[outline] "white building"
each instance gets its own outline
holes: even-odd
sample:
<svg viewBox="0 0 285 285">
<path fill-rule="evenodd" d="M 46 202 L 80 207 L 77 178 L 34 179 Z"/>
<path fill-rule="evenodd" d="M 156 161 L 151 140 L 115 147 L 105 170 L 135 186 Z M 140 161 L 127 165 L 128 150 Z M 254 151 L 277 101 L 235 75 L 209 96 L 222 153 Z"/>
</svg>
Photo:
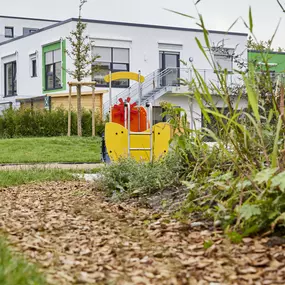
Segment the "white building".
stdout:
<svg viewBox="0 0 285 285">
<path fill-rule="evenodd" d="M 13 17 L 0 15 L 0 42 L 2 42 L 16 38 L 24 35 L 24 36 L 43 28 L 44 28 L 53 24 L 57 23 L 59 22 L 55 20 L 39 19 L 33 18 L 17 17 Z"/>
<path fill-rule="evenodd" d="M 192 73 L 190 69 L 183 66 L 181 60 L 187 62 L 191 61 L 207 81 L 215 80 L 216 74 L 197 45 L 195 38 L 197 38 L 203 43 L 203 32 L 198 29 L 192 29 L 151 25 L 115 22 L 97 20 L 83 19 L 87 24 L 87 33 L 93 46 L 93 52 L 101 56 L 97 63 L 101 65 L 101 71 L 88 79 L 97 81 L 97 88 L 107 89 L 108 85 L 104 83 L 103 78 L 108 72 L 125 71 L 141 72 L 147 79 L 142 86 L 143 102 L 150 101 L 157 107 L 161 101 L 169 101 L 185 109 L 190 113 L 188 97 L 182 95 L 187 89 L 179 84 L 178 78 L 191 79 Z M 69 89 L 67 82 L 73 80 L 64 70 L 73 68 L 72 60 L 66 55 L 65 50 L 70 49 L 69 42 L 65 39 L 76 27 L 77 19 L 70 19 L 60 22 L 31 19 L 0 18 L 0 28 L 9 27 L 14 27 L 15 37 L 0 43 L 0 56 L 1 60 L 0 75 L 0 105 L 11 104 L 16 105 L 17 98 L 24 98 L 37 97 L 57 93 L 65 92 Z M 247 34 L 216 31 L 210 31 L 210 39 L 213 45 L 224 42 L 224 48 L 241 53 L 246 50 Z M 119 98 L 125 98 L 129 96 L 136 102 L 138 95 L 138 84 L 125 80 L 113 83 L 112 93 L 114 97 L 114 103 Z M 220 54 L 215 57 L 220 65 L 230 71 L 236 68 L 233 58 Z M 199 127 L 201 115 L 197 104 L 193 102 L 193 114 Z M 108 95 L 104 97 L 104 110 L 108 105 Z M 26 34 L 24 28 L 38 29 Z M 155 113 L 155 119 L 159 120 L 159 107 Z M 235 76 L 229 75 L 229 79 L 235 81 Z"/>
</svg>

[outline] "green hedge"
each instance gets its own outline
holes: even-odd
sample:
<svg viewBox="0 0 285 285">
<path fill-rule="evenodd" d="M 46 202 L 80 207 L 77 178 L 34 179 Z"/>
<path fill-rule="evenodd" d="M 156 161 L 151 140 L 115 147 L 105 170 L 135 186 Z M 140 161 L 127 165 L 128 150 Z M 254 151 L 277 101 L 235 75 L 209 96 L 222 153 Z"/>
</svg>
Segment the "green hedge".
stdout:
<svg viewBox="0 0 285 285">
<path fill-rule="evenodd" d="M 29 137 L 42 137 L 67 136 L 68 112 L 63 109 L 59 108 L 51 111 L 43 110 L 19 109 L 6 109 L 0 116 L 0 138 Z M 82 128 L 83 136 L 91 136 L 92 132 L 92 116 L 91 111 L 83 110 L 82 121 Z M 104 122 L 100 119 L 99 114 L 96 114 L 96 135 L 101 135 L 104 130 Z M 77 135 L 77 116 L 75 112 L 72 112 L 72 126 L 71 135 Z"/>
</svg>

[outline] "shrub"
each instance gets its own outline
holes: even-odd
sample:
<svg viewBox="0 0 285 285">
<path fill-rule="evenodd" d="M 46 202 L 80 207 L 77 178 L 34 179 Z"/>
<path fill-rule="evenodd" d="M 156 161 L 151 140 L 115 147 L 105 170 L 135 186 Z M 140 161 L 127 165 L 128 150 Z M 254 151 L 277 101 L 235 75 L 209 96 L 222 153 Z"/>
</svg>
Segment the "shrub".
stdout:
<svg viewBox="0 0 285 285">
<path fill-rule="evenodd" d="M 227 70 L 221 70 L 217 65 L 211 52 L 209 33 L 205 28 L 201 17 L 201 27 L 203 28 L 206 47 L 197 39 L 201 51 L 214 69 L 219 70 L 216 74 L 218 83 L 213 82 L 207 83 L 193 66 L 194 78 L 191 82 L 184 81 L 192 92 L 192 99 L 198 103 L 207 126 L 198 130 L 189 130 L 186 125 L 174 136 L 172 145 L 182 164 L 186 165 L 183 183 L 189 188 L 189 194 L 179 214 L 190 216 L 199 214 L 209 216 L 220 221 L 228 233 L 235 233 L 231 236 L 245 236 L 265 232 L 269 233 L 280 231 L 284 233 L 285 221 L 285 188 L 284 184 L 285 178 L 284 142 L 285 138 L 285 117 L 281 110 L 280 105 L 282 101 L 282 87 L 271 79 L 267 56 L 260 53 L 265 63 L 265 70 L 261 74 L 257 72 L 254 65 L 250 63 L 245 71 L 238 71 L 241 78 L 240 88 L 235 88 L 228 83 L 228 75 Z M 238 106 L 242 97 L 247 97 L 248 105 L 243 109 Z M 212 94 L 218 96 L 223 105 L 222 109 L 218 109 Z M 173 114 L 173 108 L 170 104 L 166 110 L 166 115 Z M 205 142 L 205 138 L 210 138 L 215 144 L 211 147 Z M 175 129 L 179 124 L 170 116 L 170 122 Z M 214 129 L 209 127 L 214 125 Z"/>
<path fill-rule="evenodd" d="M 34 110 L 21 108 L 19 109 L 6 109 L 0 116 L 0 138 L 29 137 L 41 137 L 64 136 L 67 134 L 68 117 L 68 113 L 66 110 L 59 108 L 51 111 L 43 110 Z M 92 112 L 84 110 L 82 119 L 83 129 L 83 136 L 91 136 L 92 132 Z M 95 121 L 96 123 L 96 134 L 101 135 L 104 129 L 104 122 L 100 118 L 97 112 Z M 72 126 L 71 135 L 77 135 L 77 117 L 75 112 L 72 112 Z"/>
<path fill-rule="evenodd" d="M 131 158 L 122 159 L 103 168 L 101 172 L 102 176 L 100 183 L 103 189 L 107 191 L 108 194 L 118 196 L 121 198 L 132 196 L 139 196 L 152 194 L 169 186 L 174 186 L 179 184 L 179 173 L 180 168 L 178 162 L 175 158 L 175 156 L 169 155 L 161 160 L 153 163 L 145 162 L 137 162 Z"/>
</svg>

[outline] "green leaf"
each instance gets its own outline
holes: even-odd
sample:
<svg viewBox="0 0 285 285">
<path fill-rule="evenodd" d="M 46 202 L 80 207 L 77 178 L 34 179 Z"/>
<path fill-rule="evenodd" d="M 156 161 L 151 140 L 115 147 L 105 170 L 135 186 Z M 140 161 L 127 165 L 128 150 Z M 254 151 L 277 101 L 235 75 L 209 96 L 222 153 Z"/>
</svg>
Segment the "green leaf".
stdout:
<svg viewBox="0 0 285 285">
<path fill-rule="evenodd" d="M 242 190 L 246 188 L 247 187 L 251 186 L 253 184 L 248 180 L 243 180 L 245 181 L 239 182 L 236 186 L 236 187 L 238 190 Z"/>
<path fill-rule="evenodd" d="M 277 225 L 278 224 L 282 222 L 283 222 L 284 225 L 285 221 L 285 213 L 282 213 L 279 217 L 275 219 L 275 220 L 271 225 L 272 231 L 274 231 Z"/>
<path fill-rule="evenodd" d="M 196 187 L 196 183 L 185 181 L 180 182 L 187 187 L 187 189 L 191 190 L 195 188 Z"/>
<path fill-rule="evenodd" d="M 200 41 L 197 37 L 195 37 L 196 43 L 197 43 L 199 48 L 202 52 L 208 61 L 209 61 L 209 59 Z"/>
<path fill-rule="evenodd" d="M 248 96 L 248 100 L 251 107 L 253 111 L 255 117 L 258 122 L 260 122 L 260 116 L 258 108 L 258 96 L 257 91 L 254 90 L 252 86 L 253 85 L 245 75 L 243 75 L 243 78 L 245 83 L 246 89 Z"/>
<path fill-rule="evenodd" d="M 202 29 L 203 29 L 204 38 L 207 48 L 210 49 L 210 40 L 209 42 L 208 32 L 205 26 L 203 18 L 201 14 L 200 13 L 199 17 Z"/>
<path fill-rule="evenodd" d="M 248 220 L 254 216 L 257 216 L 261 214 L 261 212 L 260 208 L 256 205 L 254 205 L 244 204 L 239 210 L 240 218 L 247 220 Z"/>
<path fill-rule="evenodd" d="M 277 170 L 277 168 L 268 168 L 266 169 L 265 169 L 256 174 L 255 179 L 254 177 L 254 181 L 258 183 L 258 184 L 267 183 L 272 177 L 276 172 Z"/>
<path fill-rule="evenodd" d="M 271 186 L 272 188 L 277 187 L 279 187 L 282 192 L 285 192 L 285 171 L 283 172 L 282 172 L 277 175 L 273 178 L 272 177 L 272 182 Z"/>
<path fill-rule="evenodd" d="M 250 6 L 249 11 L 249 27 L 251 34 L 253 31 L 253 23 L 252 10 Z"/>
<path fill-rule="evenodd" d="M 232 25 L 228 28 L 227 33 L 233 28 L 240 18 L 238 18 L 232 23 L 234 24 L 230 24 Z"/>
<path fill-rule="evenodd" d="M 211 240 L 205 240 L 203 246 L 205 250 L 206 250 L 213 246 L 214 242 Z"/>
<path fill-rule="evenodd" d="M 242 235 L 238 234 L 240 233 L 234 232 L 230 232 L 226 233 L 228 238 L 229 238 L 231 242 L 236 244 L 241 243 L 243 238 Z"/>
<path fill-rule="evenodd" d="M 196 18 L 187 14 L 182 13 L 174 10 L 168 9 L 165 8 L 164 10 L 177 14 L 181 16 L 187 17 L 193 19 L 194 19 Z"/>
<path fill-rule="evenodd" d="M 252 226 L 248 228 L 247 227 L 243 233 L 243 237 L 252 235 L 253 234 L 257 232 L 258 232 L 259 228 L 259 225 L 256 224 Z"/>
<path fill-rule="evenodd" d="M 282 127 L 282 119 L 280 115 L 278 120 L 276 134 L 274 142 L 274 146 L 272 154 L 272 167 L 277 167 L 278 163 L 278 144 L 280 136 L 280 132 Z"/>
</svg>

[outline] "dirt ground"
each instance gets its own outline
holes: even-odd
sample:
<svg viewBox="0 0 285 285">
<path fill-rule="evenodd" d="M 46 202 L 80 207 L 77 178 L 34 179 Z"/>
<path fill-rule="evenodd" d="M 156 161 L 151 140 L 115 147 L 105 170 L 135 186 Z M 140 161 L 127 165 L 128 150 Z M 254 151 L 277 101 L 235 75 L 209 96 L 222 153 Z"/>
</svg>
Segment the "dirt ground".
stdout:
<svg viewBox="0 0 285 285">
<path fill-rule="evenodd" d="M 0 189 L 0 231 L 7 233 L 12 246 L 21 252 L 33 262 L 38 263 L 41 269 L 46 275 L 49 283 L 58 285 L 73 284 L 104 284 L 108 285 L 117 284 L 147 284 L 168 285 L 185 284 L 198 285 L 209 284 L 213 285 L 224 284 L 285 284 L 285 245 L 273 245 L 266 239 L 244 239 L 242 243 L 236 245 L 232 244 L 218 232 L 214 233 L 206 229 L 192 228 L 187 224 L 181 224 L 171 219 L 167 214 L 159 216 L 149 210 L 125 204 L 114 204 L 106 201 L 102 194 L 96 191 L 91 184 L 80 182 L 69 182 L 67 183 L 49 183 Z"/>
</svg>

